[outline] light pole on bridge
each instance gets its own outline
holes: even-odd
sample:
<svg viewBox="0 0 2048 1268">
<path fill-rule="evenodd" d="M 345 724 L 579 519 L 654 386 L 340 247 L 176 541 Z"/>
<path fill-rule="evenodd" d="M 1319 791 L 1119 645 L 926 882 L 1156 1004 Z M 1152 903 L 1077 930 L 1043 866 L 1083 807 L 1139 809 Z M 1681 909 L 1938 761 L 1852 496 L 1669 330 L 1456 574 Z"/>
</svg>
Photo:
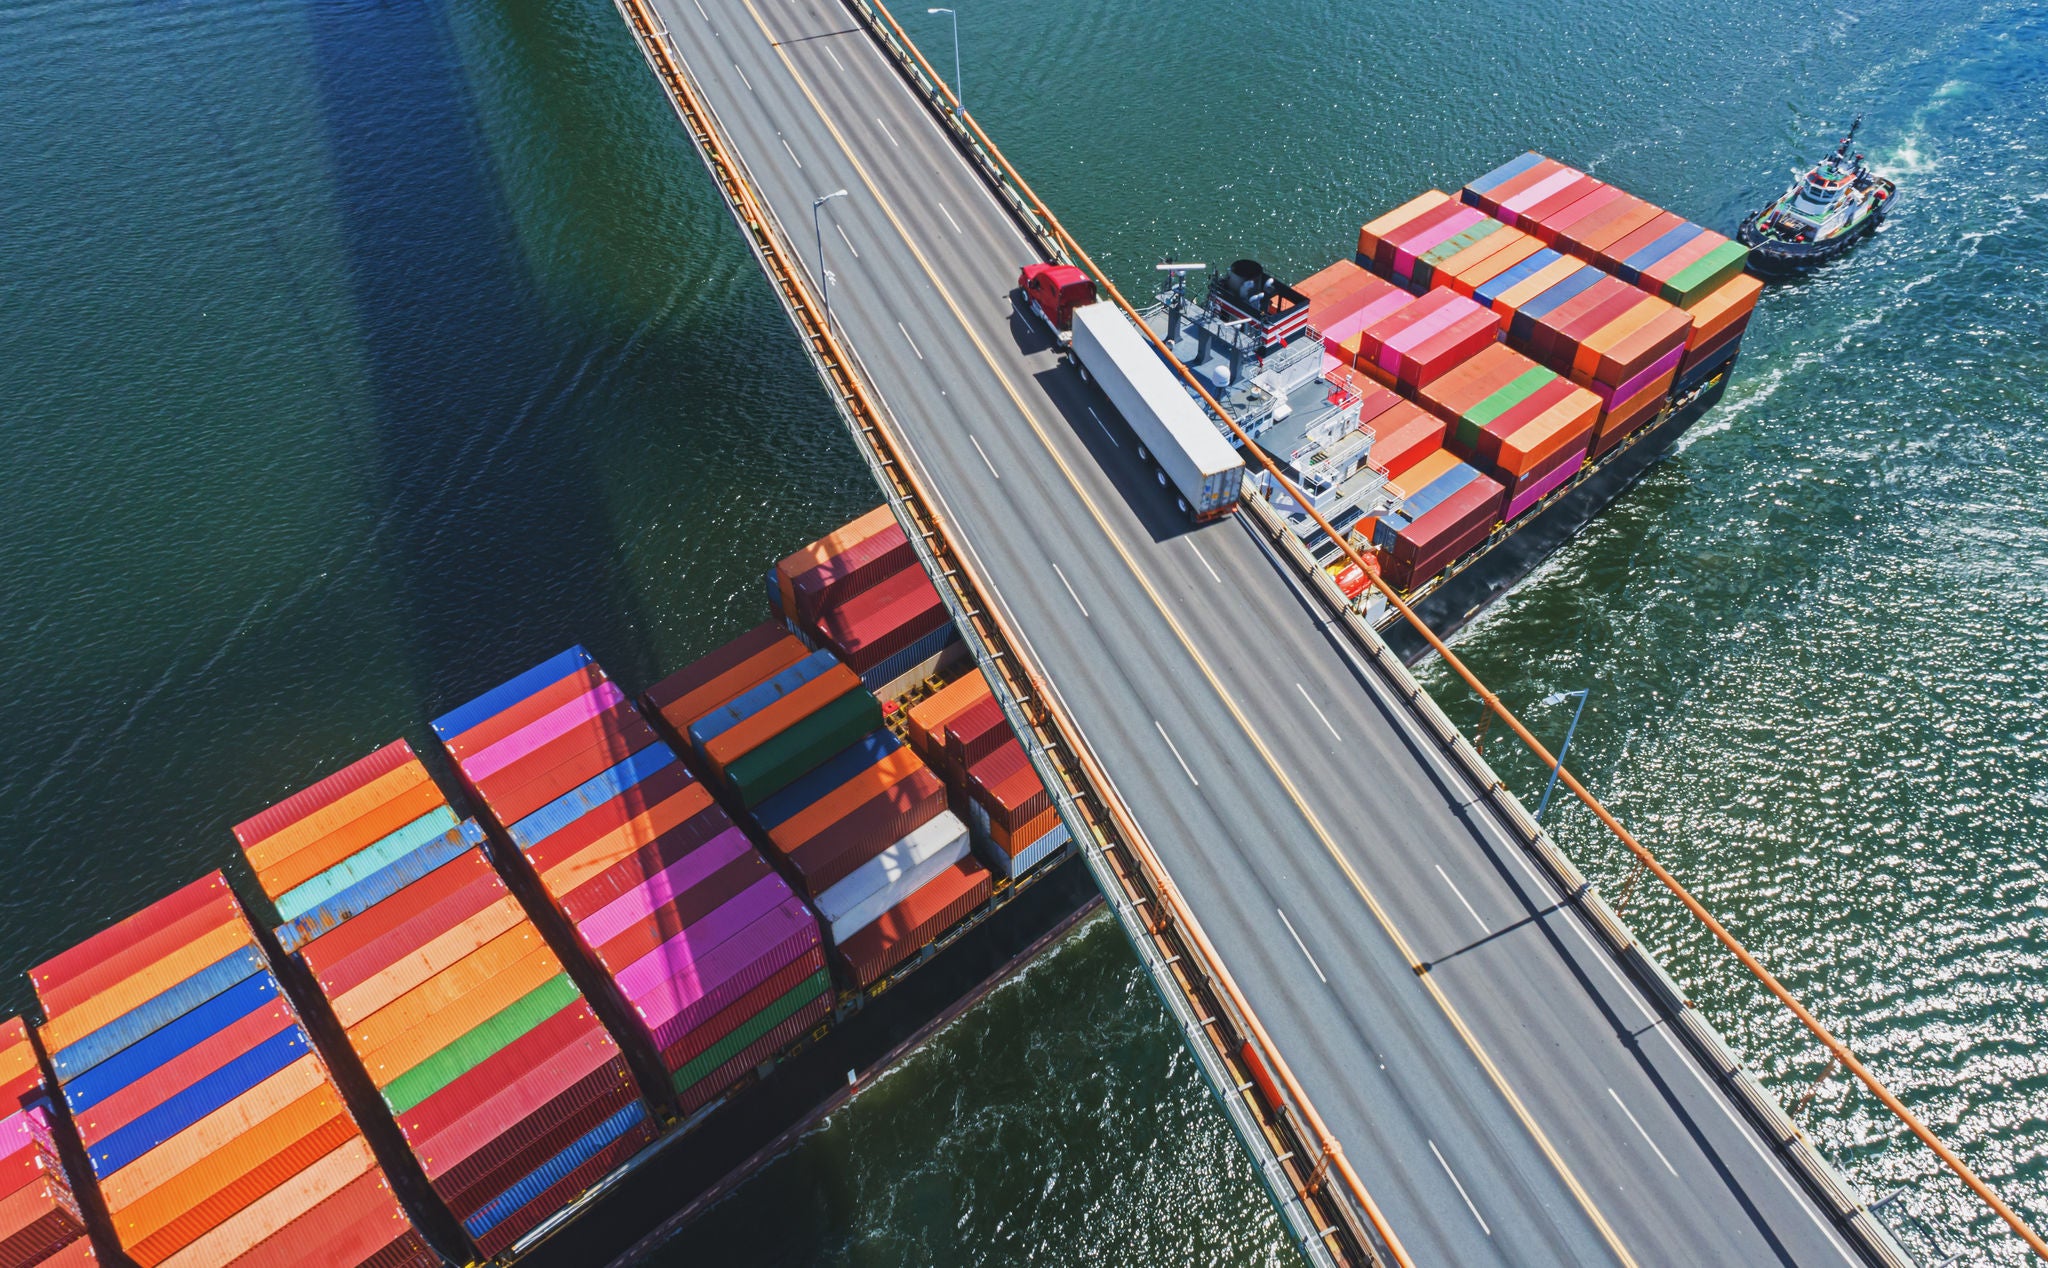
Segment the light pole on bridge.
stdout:
<svg viewBox="0 0 2048 1268">
<path fill-rule="evenodd" d="M 824 320 L 828 333 L 830 328 L 829 297 L 830 275 L 825 266 L 822 244 L 821 208 L 828 201 L 846 196 L 848 191 L 843 188 L 814 198 L 813 204 L 814 218 L 814 229 Z"/>
<path fill-rule="evenodd" d="M 954 90 L 956 115 L 964 113 L 964 102 L 958 34 L 957 14 L 954 9 L 943 7 L 930 7 L 927 13 L 933 15 L 944 13 L 948 15 L 952 22 L 953 45 L 955 54 L 955 75 Z"/>
<path fill-rule="evenodd" d="M 1535 812 L 1535 819 L 1540 824 L 1544 811 L 1558 781 L 1561 768 L 1587 700 L 1589 689 L 1582 689 L 1577 691 L 1552 693 L 1541 701 L 1542 706 L 1553 707 L 1575 697 L 1580 701 L 1558 754 L 1551 776 Z"/>
</svg>

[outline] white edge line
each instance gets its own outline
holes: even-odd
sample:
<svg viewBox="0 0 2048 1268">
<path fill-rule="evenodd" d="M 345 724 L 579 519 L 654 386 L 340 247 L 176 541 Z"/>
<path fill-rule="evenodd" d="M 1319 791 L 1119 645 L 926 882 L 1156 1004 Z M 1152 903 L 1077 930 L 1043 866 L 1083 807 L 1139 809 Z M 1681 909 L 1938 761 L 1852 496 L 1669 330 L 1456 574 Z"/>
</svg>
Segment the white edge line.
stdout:
<svg viewBox="0 0 2048 1268">
<path fill-rule="evenodd" d="M 1276 912 L 1301 951 L 1323 984 L 1328 985 L 1328 980 L 1314 958 L 1285 914 L 1283 910 L 1276 907 Z"/>
</svg>

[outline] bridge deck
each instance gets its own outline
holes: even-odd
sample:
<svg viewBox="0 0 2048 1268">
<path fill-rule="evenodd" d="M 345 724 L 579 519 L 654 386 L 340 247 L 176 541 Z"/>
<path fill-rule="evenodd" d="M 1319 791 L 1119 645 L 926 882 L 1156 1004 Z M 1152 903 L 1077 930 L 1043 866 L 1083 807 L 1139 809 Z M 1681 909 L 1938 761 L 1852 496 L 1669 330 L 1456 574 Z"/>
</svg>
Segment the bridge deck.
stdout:
<svg viewBox="0 0 2048 1268">
<path fill-rule="evenodd" d="M 1862 1260 L 1627 980 L 1459 778 L 1264 541 L 1239 517 L 1191 530 L 1104 399 L 1055 358 L 1042 332 L 1019 319 L 1007 297 L 1021 264 L 1039 255 L 884 56 L 835 0 L 655 0 L 656 8 L 766 203 L 813 270 L 812 198 L 845 188 L 823 211 L 831 309 L 956 533 L 1198 919 L 1418 1264 L 1837 1264 Z"/>
</svg>

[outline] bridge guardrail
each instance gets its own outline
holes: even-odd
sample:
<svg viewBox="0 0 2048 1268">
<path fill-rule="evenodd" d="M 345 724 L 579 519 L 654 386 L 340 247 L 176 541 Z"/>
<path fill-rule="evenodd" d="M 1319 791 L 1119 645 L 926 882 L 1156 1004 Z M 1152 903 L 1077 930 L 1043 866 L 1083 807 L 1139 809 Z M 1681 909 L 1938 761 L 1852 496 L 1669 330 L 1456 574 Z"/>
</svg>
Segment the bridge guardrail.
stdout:
<svg viewBox="0 0 2048 1268">
<path fill-rule="evenodd" d="M 756 196 L 741 160 L 695 87 L 665 28 L 642 0 L 613 0 L 713 175 L 743 234 L 801 335 L 806 350 L 925 566 L 1017 731 L 1105 895 L 1231 1122 L 1250 1149 L 1296 1245 L 1315 1263 L 1411 1264 L 1337 1146 L 1310 1106 L 1137 830 L 1114 799 L 1101 793 L 1109 784 L 1085 746 L 1070 742 L 1071 723 L 1058 713 L 1032 670 L 1017 655 L 977 580 L 900 451 L 853 355 L 827 325 L 780 224 Z M 1354 1201 L 1340 1201 L 1334 1173 Z"/>
<path fill-rule="evenodd" d="M 1321 529 L 1482 701 L 1545 766 L 1555 765 L 1561 782 L 1658 881 L 1830 1054 L 1831 1065 L 1838 1062 L 2040 1259 L 2048 1260 L 2048 1242 L 1979 1177 L 1710 913 L 1441 641 L 1398 592 L 1371 571 L 1357 551 L 1316 512 L 1308 510 Z M 1144 329 L 1140 315 L 1031 190 L 978 124 L 958 108 L 958 101 L 879 0 L 842 0 L 885 44 L 980 169 L 994 169 L 993 187 L 1021 216 L 1020 222 L 1048 248 L 1048 256 L 1078 265 L 1095 277 L 1105 295 Z M 1248 454 L 1305 507 L 1309 506 L 1285 475 L 1251 442 L 1205 386 L 1152 335 L 1152 342 L 1192 391 L 1235 433 Z M 1846 1225 L 1852 1232 L 1884 1231 L 1883 1249 L 1872 1248 L 1881 1263 L 1904 1253 L 1865 1206 L 1864 1215 Z M 1764 1117 L 1786 1117 L 1757 1083 L 1739 1099 L 1747 1106 L 1760 1094 Z M 1634 959 L 1647 962 L 1649 958 L 1637 948 Z M 1697 1013 L 1689 1006 L 1679 1016 Z"/>
</svg>

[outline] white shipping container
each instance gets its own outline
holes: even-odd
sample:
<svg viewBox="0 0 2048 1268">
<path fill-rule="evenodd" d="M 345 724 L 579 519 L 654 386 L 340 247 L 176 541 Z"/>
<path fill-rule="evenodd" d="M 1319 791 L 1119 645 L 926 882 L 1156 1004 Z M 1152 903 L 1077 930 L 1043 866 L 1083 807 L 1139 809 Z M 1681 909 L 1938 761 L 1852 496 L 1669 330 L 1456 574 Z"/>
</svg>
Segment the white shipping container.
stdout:
<svg viewBox="0 0 2048 1268">
<path fill-rule="evenodd" d="M 942 812 L 817 896 L 816 907 L 827 923 L 834 945 L 839 944 L 969 854 L 969 834 L 966 825 L 950 812 Z"/>
<path fill-rule="evenodd" d="M 1073 352 L 1087 374 L 1099 385 L 1200 521 L 1225 513 L 1237 502 L 1245 463 L 1147 339 L 1122 311 L 1106 301 L 1074 309 Z"/>
</svg>

